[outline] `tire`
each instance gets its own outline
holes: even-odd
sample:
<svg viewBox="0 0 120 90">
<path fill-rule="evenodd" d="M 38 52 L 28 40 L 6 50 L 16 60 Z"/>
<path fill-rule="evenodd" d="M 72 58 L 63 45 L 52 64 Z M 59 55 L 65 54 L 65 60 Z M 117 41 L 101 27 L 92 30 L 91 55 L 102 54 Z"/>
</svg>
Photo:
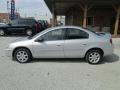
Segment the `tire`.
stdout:
<svg viewBox="0 0 120 90">
<path fill-rule="evenodd" d="M 6 35 L 11 35 L 13 33 L 7 32 Z"/>
<path fill-rule="evenodd" d="M 27 29 L 26 31 L 26 35 L 30 36 L 34 34 L 33 33 L 32 29 Z"/>
<path fill-rule="evenodd" d="M 4 36 L 5 34 L 4 30 L 0 29 L 0 36 Z"/>
<path fill-rule="evenodd" d="M 86 61 L 90 64 L 99 64 L 103 56 L 102 52 L 99 50 L 91 50 L 88 52 L 87 53 L 85 57 Z"/>
<path fill-rule="evenodd" d="M 32 60 L 32 56 L 30 51 L 28 49 L 22 48 L 20 48 L 16 50 L 13 56 L 14 59 L 20 63 L 27 63 L 31 61 Z"/>
</svg>

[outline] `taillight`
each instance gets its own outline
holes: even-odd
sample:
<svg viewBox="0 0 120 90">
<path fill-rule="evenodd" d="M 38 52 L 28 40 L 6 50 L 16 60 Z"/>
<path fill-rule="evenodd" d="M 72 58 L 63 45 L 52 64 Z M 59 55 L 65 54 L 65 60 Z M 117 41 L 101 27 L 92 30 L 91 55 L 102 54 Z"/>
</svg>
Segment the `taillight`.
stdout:
<svg viewBox="0 0 120 90">
<path fill-rule="evenodd" d="M 41 25 L 39 23 L 38 26 L 39 30 L 41 27 Z"/>
<path fill-rule="evenodd" d="M 34 24 L 35 28 L 35 29 L 39 31 L 40 27 L 40 25 L 38 24 Z"/>
<path fill-rule="evenodd" d="M 34 24 L 35 29 L 37 26 L 37 24 Z"/>
<path fill-rule="evenodd" d="M 110 39 L 110 43 L 112 44 L 112 39 Z"/>
</svg>

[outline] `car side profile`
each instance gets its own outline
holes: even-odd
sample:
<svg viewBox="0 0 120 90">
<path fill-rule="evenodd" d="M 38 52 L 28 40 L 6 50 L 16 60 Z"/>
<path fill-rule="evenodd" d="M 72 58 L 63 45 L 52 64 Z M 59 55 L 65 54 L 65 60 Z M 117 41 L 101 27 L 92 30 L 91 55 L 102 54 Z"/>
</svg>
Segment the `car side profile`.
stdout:
<svg viewBox="0 0 120 90">
<path fill-rule="evenodd" d="M 4 23 L 0 23 L 0 28 L 2 26 L 6 26 L 6 24 Z"/>
<path fill-rule="evenodd" d="M 83 58 L 91 64 L 98 64 L 102 59 L 102 57 L 110 55 L 113 53 L 113 46 L 112 42 L 111 35 L 107 34 L 102 34 L 91 31 L 88 30 L 80 27 L 72 26 L 62 26 L 60 27 L 56 27 L 47 29 L 41 32 L 34 36 L 25 38 L 24 40 L 19 40 L 15 42 L 11 43 L 6 51 L 7 55 L 14 58 L 17 61 L 21 63 L 25 63 L 30 61 L 34 59 L 32 58 Z"/>
<path fill-rule="evenodd" d="M 13 33 L 23 33 L 29 36 L 40 32 L 41 30 L 40 24 L 34 19 L 32 18 L 18 18 L 20 19 L 11 20 L 11 22 L 9 24 L 0 26 L 0 36 L 9 35 Z"/>
</svg>

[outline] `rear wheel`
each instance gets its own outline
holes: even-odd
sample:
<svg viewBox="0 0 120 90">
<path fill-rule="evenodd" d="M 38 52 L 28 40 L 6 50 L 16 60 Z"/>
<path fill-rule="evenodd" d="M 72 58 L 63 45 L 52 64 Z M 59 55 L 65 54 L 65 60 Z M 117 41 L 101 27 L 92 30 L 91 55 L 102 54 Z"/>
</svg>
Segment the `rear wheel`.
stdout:
<svg viewBox="0 0 120 90">
<path fill-rule="evenodd" d="M 103 56 L 101 51 L 99 50 L 90 50 L 86 55 L 85 59 L 87 59 L 85 60 L 89 62 L 87 63 L 94 64 L 98 64 L 101 60 Z"/>
<path fill-rule="evenodd" d="M 6 35 L 11 35 L 13 33 L 7 32 Z"/>
<path fill-rule="evenodd" d="M 4 30 L 0 29 L 0 36 L 4 36 L 5 34 Z"/>
<path fill-rule="evenodd" d="M 26 31 L 26 35 L 30 36 L 34 34 L 33 33 L 32 29 L 27 29 Z"/>
<path fill-rule="evenodd" d="M 26 63 L 32 60 L 32 56 L 29 50 L 24 48 L 20 48 L 16 50 L 14 54 L 14 59 L 20 63 Z"/>
</svg>

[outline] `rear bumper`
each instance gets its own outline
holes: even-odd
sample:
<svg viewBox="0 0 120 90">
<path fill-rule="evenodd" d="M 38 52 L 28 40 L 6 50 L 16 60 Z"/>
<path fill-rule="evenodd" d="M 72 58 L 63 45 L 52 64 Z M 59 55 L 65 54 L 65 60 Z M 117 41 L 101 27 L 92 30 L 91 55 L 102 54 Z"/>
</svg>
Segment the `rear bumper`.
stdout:
<svg viewBox="0 0 120 90">
<path fill-rule="evenodd" d="M 112 55 L 114 51 L 114 45 L 113 44 L 111 45 L 110 46 L 105 48 L 104 51 L 104 56 Z"/>
</svg>

